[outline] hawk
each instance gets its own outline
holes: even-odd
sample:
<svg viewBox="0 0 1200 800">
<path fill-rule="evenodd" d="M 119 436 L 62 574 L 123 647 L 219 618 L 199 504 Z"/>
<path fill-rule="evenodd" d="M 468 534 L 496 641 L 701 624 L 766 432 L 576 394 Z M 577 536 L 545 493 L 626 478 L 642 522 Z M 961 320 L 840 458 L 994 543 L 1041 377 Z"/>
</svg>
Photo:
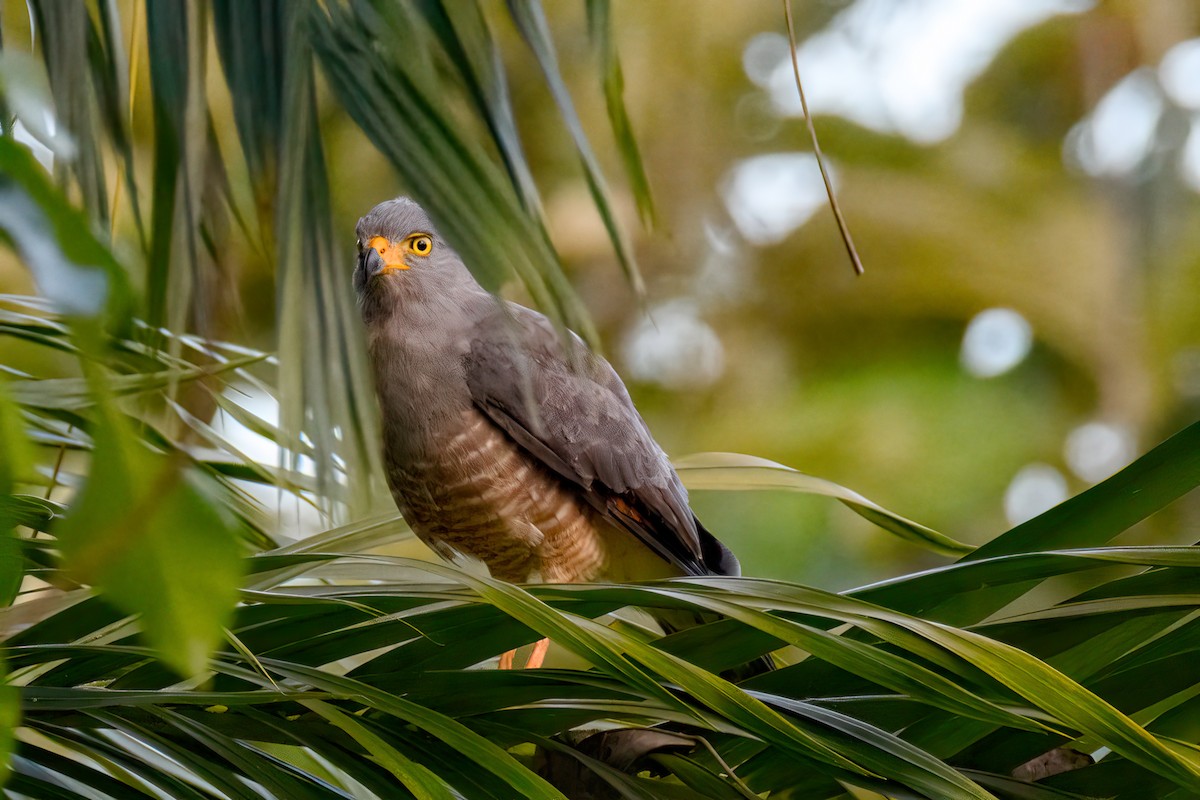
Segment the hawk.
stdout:
<svg viewBox="0 0 1200 800">
<path fill-rule="evenodd" d="M 357 222 L 358 256 L 354 277 L 381 414 L 385 473 L 397 507 L 418 537 L 446 560 L 481 560 L 493 577 L 510 582 L 629 582 L 673 576 L 739 575 L 739 564 L 733 553 L 703 527 L 689 507 L 687 493 L 661 447 L 655 441 L 615 370 L 574 335 L 563 336 L 543 314 L 498 298 L 481 287 L 417 202 L 403 197 L 378 205 Z M 539 666 L 546 651 L 543 639 L 527 666 Z"/>
</svg>

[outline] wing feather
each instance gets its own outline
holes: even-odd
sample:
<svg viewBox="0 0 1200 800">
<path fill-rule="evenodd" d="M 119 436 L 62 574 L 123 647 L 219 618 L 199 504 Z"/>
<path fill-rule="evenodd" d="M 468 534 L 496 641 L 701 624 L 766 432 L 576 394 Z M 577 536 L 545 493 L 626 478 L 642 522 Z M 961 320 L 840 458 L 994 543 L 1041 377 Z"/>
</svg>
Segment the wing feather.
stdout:
<svg viewBox="0 0 1200 800">
<path fill-rule="evenodd" d="M 583 498 L 613 523 L 634 535 L 656 553 L 688 575 L 738 574 L 737 559 L 699 523 L 689 508 L 686 490 L 633 404 L 623 383 L 609 364 L 574 338 L 568 346 L 576 348 L 569 360 L 556 330 L 544 316 L 523 307 L 510 304 L 482 317 L 472 333 L 464 360 L 465 376 L 474 405 L 530 455 L 581 490 Z"/>
</svg>

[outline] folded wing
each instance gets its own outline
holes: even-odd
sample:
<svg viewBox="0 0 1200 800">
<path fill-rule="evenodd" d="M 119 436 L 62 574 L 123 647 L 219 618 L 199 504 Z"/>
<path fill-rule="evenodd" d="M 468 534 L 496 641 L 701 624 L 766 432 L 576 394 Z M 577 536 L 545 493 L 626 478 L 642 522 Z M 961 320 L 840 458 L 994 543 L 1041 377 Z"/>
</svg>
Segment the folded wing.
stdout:
<svg viewBox="0 0 1200 800">
<path fill-rule="evenodd" d="M 689 508 L 686 490 L 635 408 L 621 380 L 607 362 L 587 349 L 576 337 L 565 343 L 545 317 L 524 307 L 509 304 L 482 318 L 471 337 L 464 365 L 473 404 L 531 456 L 578 488 L 585 500 L 615 525 L 629 532 L 686 575 L 737 575 L 740 569 L 734 555 L 702 527 Z"/>
</svg>

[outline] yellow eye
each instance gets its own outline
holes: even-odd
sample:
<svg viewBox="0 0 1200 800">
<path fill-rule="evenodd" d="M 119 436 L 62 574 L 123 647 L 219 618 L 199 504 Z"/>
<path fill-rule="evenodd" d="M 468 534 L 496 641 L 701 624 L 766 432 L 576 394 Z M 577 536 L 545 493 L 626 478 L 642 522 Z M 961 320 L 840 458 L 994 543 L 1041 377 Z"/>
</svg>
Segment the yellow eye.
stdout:
<svg viewBox="0 0 1200 800">
<path fill-rule="evenodd" d="M 426 256 L 431 252 L 433 244 L 431 237 L 424 234 L 419 234 L 410 238 L 408 243 L 410 251 L 419 256 Z"/>
</svg>

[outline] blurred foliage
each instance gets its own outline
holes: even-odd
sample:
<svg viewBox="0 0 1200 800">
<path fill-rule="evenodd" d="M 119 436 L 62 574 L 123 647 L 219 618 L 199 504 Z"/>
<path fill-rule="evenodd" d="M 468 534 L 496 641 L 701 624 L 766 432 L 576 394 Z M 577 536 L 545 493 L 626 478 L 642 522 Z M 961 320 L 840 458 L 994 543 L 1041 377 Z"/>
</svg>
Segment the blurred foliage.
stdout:
<svg viewBox="0 0 1200 800">
<path fill-rule="evenodd" d="M 472 265 L 496 286 L 512 268 L 528 280 L 530 267 L 502 263 L 510 258 L 552 259 L 520 214 L 510 214 L 494 234 L 518 239 L 487 246 L 473 230 L 485 214 L 456 188 L 505 175 L 520 206 L 545 209 L 548 229 L 595 322 L 599 341 L 622 368 L 623 343 L 644 312 L 616 274 L 608 230 L 590 203 L 582 162 L 596 162 L 614 188 L 612 206 L 648 282 L 647 304 L 692 297 L 724 348 L 725 371 L 710 385 L 672 391 L 635 378 L 630 390 L 670 453 L 710 450 L 750 452 L 845 483 L 966 541 L 981 542 L 1006 525 L 1001 498 L 1021 468 L 1035 462 L 1054 466 L 1076 492 L 1090 483 L 1072 472 L 1062 451 L 1070 431 L 1093 420 L 1119 427 L 1137 451 L 1197 414 L 1195 366 L 1200 333 L 1190 299 L 1200 287 L 1195 194 L 1180 184 L 1166 128 L 1160 154 L 1129 177 L 1097 180 L 1063 163 L 1064 140 L 1116 81 L 1143 64 L 1155 67 L 1170 47 L 1199 31 L 1190 2 L 1166 2 L 1153 14 L 1136 3 L 1105 3 L 1085 13 L 1055 17 L 1014 37 L 966 92 L 963 122 L 952 138 L 922 146 L 826 114 L 817 121 L 870 275 L 852 280 L 826 208 L 781 244 L 761 249 L 738 241 L 720 191 L 739 158 L 808 150 L 802 120 L 747 112 L 770 105 L 742 68 L 745 46 L 758 33 L 782 30 L 779 10 L 766 2 L 726 15 L 715 0 L 652 3 L 603 14 L 608 5 L 555 1 L 545 7 L 554 27 L 555 55 L 583 130 L 607 144 L 613 98 L 622 98 L 643 153 L 625 170 L 626 147 L 577 150 L 543 77 L 542 62 L 494 2 L 485 17 L 443 17 L 437 3 L 414 5 L 415 19 L 371 15 L 363 2 L 331 16 L 361 15 L 383 48 L 402 47 L 407 55 L 380 61 L 412 82 L 387 88 L 347 59 L 355 89 L 317 69 L 313 88 L 327 171 L 328 232 L 302 231 L 323 238 L 321 266 L 275 283 L 273 251 L 301 243 L 300 234 L 273 235 L 276 197 L 304 199 L 307 193 L 279 187 L 284 45 L 253 49 L 257 4 L 216 3 L 204 60 L 211 133 L 193 147 L 220 154 L 234 214 L 205 189 L 203 247 L 222 254 L 190 280 L 207 297 L 201 332 L 242 337 L 260 347 L 293 346 L 311 361 L 286 357 L 285 429 L 297 430 L 308 412 L 299 399 L 335 410 L 353 435 L 341 443 L 315 429 L 317 454 L 370 458 L 370 408 L 339 396 L 323 379 L 326 361 L 342 361 L 352 382 L 362 380 L 351 329 L 322 339 L 353 315 L 324 312 L 345 305 L 344 254 L 355 218 L 380 199 L 415 191 L 449 224 L 472 225 L 457 236 Z M 915 550 L 866 539 L 860 522 L 842 513 L 800 526 L 792 500 L 763 497 L 757 515 L 810 541 L 796 544 L 805 551 L 852 541 L 864 562 L 849 562 L 838 585 L 922 561 Z M 113 4 L 125 25 L 113 59 L 140 66 L 130 81 L 115 73 L 104 89 L 134 110 L 116 117 L 137 160 L 128 175 L 148 177 L 156 155 L 147 46 L 129 27 L 148 23 L 138 2 Z M 1035 338 L 1032 356 L 1001 377 L 977 379 L 958 365 L 963 329 L 977 311 L 1013 307 L 1031 323 Z M 390 91 L 405 92 L 405 117 L 492 135 L 492 147 L 468 136 L 466 160 L 435 201 L 416 171 L 449 155 L 396 139 L 406 127 L 370 102 Z M 553 287 L 507 290 L 586 328 L 576 301 L 550 299 L 566 287 L 551 277 Z M 801 39 L 822 29 L 851 3 L 796 3 Z M 642 179 L 611 180 L 641 170 L 658 201 L 657 228 L 638 228 Z M 136 236 L 127 187 L 114 193 L 117 240 Z M 22 4 L 10 3 L 4 32 L 9 43 L 29 41 Z M 356 486 L 356 508 L 382 510 L 375 483 Z M 21 286 L 22 272 L 0 261 L 0 285 Z M 787 577 L 810 580 L 831 573 L 797 563 Z M 775 559 L 759 560 L 748 543 L 751 570 L 779 570 Z M 360 44 L 328 43 L 322 64 Z M 254 88 L 257 103 L 238 101 L 238 85 Z M 708 229 L 734 251 L 715 250 Z"/>
<path fill-rule="evenodd" d="M 558 797 L 586 790 L 626 797 L 1077 797 L 1198 796 L 1195 547 L 1200 455 L 1200 340 L 1197 199 L 1177 170 L 1188 112 L 1166 100 L 1149 150 L 1123 174 L 1090 175 L 1070 142 L 1115 84 L 1200 31 L 1200 14 L 1185 0 L 1109 3 L 1042 23 L 1011 39 L 966 93 L 962 126 L 943 142 L 919 144 L 829 115 L 817 120 L 868 275 L 853 279 L 827 209 L 775 244 L 758 244 L 738 225 L 728 190 L 743 159 L 808 149 L 802 120 L 776 115 L 742 64 L 753 35 L 783 28 L 778 7 L 697 0 L 648 3 L 412 1 L 9 0 L 1 4 L 0 115 L 0 476 L 0 628 L 11 676 L 0 690 L 0 762 L 14 766 L 6 797 Z M 748 578 L 611 587 L 513 587 L 437 566 L 395 515 L 379 477 L 375 424 L 349 282 L 353 220 L 371 205 L 404 191 L 420 199 L 486 285 L 530 302 L 609 349 L 668 451 L 735 451 L 679 461 L 701 518 L 741 555 Z M 1063 441 L 1093 419 L 1127 433 L 1145 455 L 1114 475 L 1073 475 L 1074 498 L 1010 528 L 999 501 L 1020 469 L 1037 461 L 1071 474 Z M 982 379 L 962 366 L 963 331 L 981 310 L 1015 308 L 1033 330 L 1032 351 L 1005 373 Z M 577 736 L 609 722 L 666 736 L 617 766 Z M 544 635 L 555 641 L 556 668 L 509 674 L 475 667 Z M 725 619 L 665 637 L 624 608 L 693 608 Z M 853 3 L 797 3 L 802 38 L 827 30 Z M 668 333 L 669 303 L 695 316 L 675 339 L 633 337 L 647 309 Z M 782 669 L 733 685 L 720 671 L 770 651 Z M 642 355 L 667 343 L 686 381 L 640 367 Z M 1056 752 L 1077 768 L 1036 784 L 1023 769 Z M 813 474 L 853 486 L 898 514 Z"/>
<path fill-rule="evenodd" d="M 631 117 L 647 133 L 643 147 L 665 234 L 642 238 L 651 300 L 693 297 L 725 347 L 725 372 L 710 387 L 681 393 L 639 383 L 634 396 L 669 451 L 726 450 L 749 452 L 846 483 L 961 539 L 981 543 L 1006 525 L 1001 498 L 1019 469 L 1035 461 L 1057 467 L 1073 493 L 1091 484 L 1071 471 L 1063 447 L 1072 429 L 1094 420 L 1120 427 L 1141 450 L 1199 414 L 1195 367 L 1200 331 L 1195 301 L 1200 284 L 1200 203 L 1176 170 L 1181 144 L 1165 123 L 1152 155 L 1129 176 L 1095 179 L 1064 159 L 1065 139 L 1113 85 L 1140 65 L 1156 67 L 1169 48 L 1200 32 L 1194 3 L 1102 3 L 1082 14 L 1056 17 L 1013 38 L 967 92 L 961 127 L 947 140 L 924 146 L 866 129 L 835 116 L 818 116 L 817 129 L 838 173 L 841 199 L 869 273 L 853 280 L 827 208 L 780 244 L 760 249 L 738 241 L 720 192 L 737 160 L 766 153 L 808 151 L 802 119 L 762 122 L 748 112 L 766 94 L 743 73 L 743 50 L 755 34 L 782 30 L 778 9 L 755 3 L 733 16 L 702 2 L 643 4 L 619 16 L 625 71 L 644 77 L 626 91 Z M 564 183 L 547 207 L 605 339 L 617 349 L 634 315 L 611 282 L 592 275 L 607 268 L 599 236 L 583 237 L 575 189 Z M 862 523 L 839 513 L 810 524 L 788 518 L 791 500 L 763 501 L 776 530 L 807 539 L 797 549 L 848 548 L 864 561 L 845 573 L 843 587 L 864 574 L 885 575 L 917 555 L 890 542 L 864 542 Z M 1011 371 L 993 378 L 974 378 L 959 363 L 963 331 L 975 314 L 992 306 L 1016 309 L 1029 321 L 1035 336 L 1032 354 Z M 748 551 L 748 569 L 804 580 L 830 580 L 828 568 L 784 567 L 766 551 L 755 559 L 753 542 L 737 542 Z M 821 29 L 851 3 L 795 3 L 802 38 Z M 532 149 L 536 171 L 554 179 L 563 168 L 562 145 L 549 138 Z M 1198 514 L 1194 502 L 1140 535 L 1166 537 Z M 518 101 L 534 121 L 549 113 L 535 86 Z M 563 38 L 579 34 L 564 3 Z M 729 515 L 715 529 L 736 538 L 736 519 Z M 826 77 L 816 68 L 804 76 L 810 91 Z M 579 66 L 578 84 L 586 90 L 586 65 Z"/>
</svg>

